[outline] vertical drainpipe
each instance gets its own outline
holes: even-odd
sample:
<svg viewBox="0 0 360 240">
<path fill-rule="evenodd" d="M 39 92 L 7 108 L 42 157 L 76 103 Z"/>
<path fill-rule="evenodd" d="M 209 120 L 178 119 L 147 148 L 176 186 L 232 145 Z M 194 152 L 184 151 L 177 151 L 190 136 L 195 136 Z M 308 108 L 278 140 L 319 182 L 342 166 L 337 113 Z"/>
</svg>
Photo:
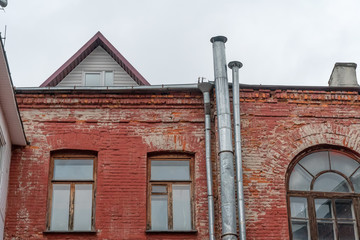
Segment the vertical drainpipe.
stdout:
<svg viewBox="0 0 360 240">
<path fill-rule="evenodd" d="M 245 213 L 243 183 L 242 161 L 241 156 L 241 135 L 240 104 L 240 99 L 239 95 L 240 91 L 239 86 L 239 70 L 242 66 L 242 63 L 237 61 L 231 61 L 228 65 L 231 70 L 232 68 L 233 86 L 233 105 L 234 127 L 235 151 L 235 155 L 237 186 L 238 208 L 239 222 L 240 240 L 246 240 L 246 232 Z"/>
<path fill-rule="evenodd" d="M 198 84 L 199 89 L 202 91 L 204 99 L 205 121 L 205 131 L 206 165 L 207 186 L 208 204 L 209 226 L 209 240 L 215 240 L 214 221 L 215 217 L 214 216 L 214 205 L 213 194 L 212 177 L 211 154 L 211 119 L 210 92 L 213 86 L 211 83 L 206 82 L 202 82 Z"/>
<path fill-rule="evenodd" d="M 236 212 L 234 178 L 233 153 L 232 139 L 231 122 L 230 107 L 226 60 L 225 57 L 225 43 L 228 38 L 221 36 L 210 38 L 213 45 L 214 71 L 216 96 L 217 112 L 218 125 L 219 145 L 220 172 L 221 182 L 221 192 L 222 240 L 237 240 L 236 227 Z"/>
</svg>

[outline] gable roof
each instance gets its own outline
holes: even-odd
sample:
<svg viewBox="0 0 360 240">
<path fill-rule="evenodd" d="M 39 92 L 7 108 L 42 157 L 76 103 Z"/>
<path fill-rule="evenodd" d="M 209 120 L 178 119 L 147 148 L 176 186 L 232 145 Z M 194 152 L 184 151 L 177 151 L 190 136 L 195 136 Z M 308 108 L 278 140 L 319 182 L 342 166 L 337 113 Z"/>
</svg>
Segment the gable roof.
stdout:
<svg viewBox="0 0 360 240">
<path fill-rule="evenodd" d="M 68 60 L 56 71 L 44 82 L 39 87 L 53 87 L 60 83 L 74 68 L 78 65 L 96 48 L 100 46 L 123 68 L 131 77 L 137 84 L 142 85 L 151 85 L 120 53 L 99 31 L 82 47 Z"/>
</svg>

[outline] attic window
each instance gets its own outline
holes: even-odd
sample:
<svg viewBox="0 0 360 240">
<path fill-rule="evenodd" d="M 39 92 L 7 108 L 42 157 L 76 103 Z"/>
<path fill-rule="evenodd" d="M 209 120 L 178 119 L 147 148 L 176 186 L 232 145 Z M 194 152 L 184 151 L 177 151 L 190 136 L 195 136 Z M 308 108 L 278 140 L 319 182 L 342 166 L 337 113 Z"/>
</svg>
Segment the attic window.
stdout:
<svg viewBox="0 0 360 240">
<path fill-rule="evenodd" d="M 92 71 L 90 72 L 84 72 L 84 86 L 113 86 L 114 76 L 114 75 L 113 71 Z"/>
</svg>

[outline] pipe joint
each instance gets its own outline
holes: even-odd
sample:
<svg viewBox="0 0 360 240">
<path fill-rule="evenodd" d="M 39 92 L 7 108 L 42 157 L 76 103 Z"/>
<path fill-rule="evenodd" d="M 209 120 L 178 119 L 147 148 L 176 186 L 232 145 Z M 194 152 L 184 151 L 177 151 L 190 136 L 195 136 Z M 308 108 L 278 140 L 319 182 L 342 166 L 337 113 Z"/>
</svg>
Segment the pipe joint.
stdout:
<svg viewBox="0 0 360 240">
<path fill-rule="evenodd" d="M 238 234 L 230 233 L 225 233 L 221 235 L 222 239 L 224 237 L 231 236 L 235 236 L 237 240 L 238 238 Z"/>
<path fill-rule="evenodd" d="M 206 92 L 210 92 L 213 87 L 213 84 L 212 84 L 208 82 L 200 82 L 202 83 L 198 83 L 198 87 L 200 91 L 204 93 Z"/>
<path fill-rule="evenodd" d="M 221 153 L 226 153 L 227 152 L 233 154 L 233 151 L 231 150 L 221 150 L 223 151 L 219 151 L 218 154 L 219 155 L 223 154 Z"/>
</svg>

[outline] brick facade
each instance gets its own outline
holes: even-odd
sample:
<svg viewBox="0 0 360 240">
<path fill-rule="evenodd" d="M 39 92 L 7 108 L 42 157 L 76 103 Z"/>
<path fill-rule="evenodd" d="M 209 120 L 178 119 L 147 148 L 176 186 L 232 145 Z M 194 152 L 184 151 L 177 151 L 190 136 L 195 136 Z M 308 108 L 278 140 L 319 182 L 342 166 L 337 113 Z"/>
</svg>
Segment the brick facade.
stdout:
<svg viewBox="0 0 360 240">
<path fill-rule="evenodd" d="M 202 100 L 202 94 L 198 92 L 179 92 L 171 93 L 107 94 L 80 93 L 68 94 L 64 93 L 46 94 L 18 94 L 17 99 L 30 145 L 24 149 L 15 149 L 11 167 L 9 197 L 6 224 L 6 239 L 202 239 L 206 239 L 208 234 L 207 225 L 207 209 L 206 176 L 204 149 L 204 116 Z M 97 234 L 65 234 L 43 233 L 46 229 L 46 217 L 50 152 L 58 149 L 71 149 L 92 150 L 98 152 L 96 206 L 95 226 L 97 230 Z M 146 228 L 147 156 L 149 152 L 182 152 L 193 153 L 195 157 L 195 226 L 197 233 L 176 234 L 172 233 L 165 234 L 145 233 Z"/>
<path fill-rule="evenodd" d="M 17 98 L 25 129 L 30 145 L 25 148 L 14 149 L 11 166 L 8 205 L 6 218 L 5 239 L 208 239 L 208 229 L 204 132 L 204 116 L 202 94 L 196 91 L 138 92 L 95 92 L 83 91 L 63 92 L 55 91 L 19 92 Z M 241 90 L 242 153 L 244 172 L 244 187 L 246 205 L 247 233 L 248 239 L 289 239 L 285 176 L 289 165 L 296 155 L 310 147 L 323 144 L 340 146 L 360 153 L 359 128 L 360 97 L 357 91 L 331 91 L 325 88 L 318 90 L 248 87 Z M 95 225 L 97 234 L 61 234 L 45 233 L 50 152 L 58 149 L 75 149 L 98 151 L 96 207 Z M 198 233 L 170 233 L 162 234 L 146 233 L 146 169 L 147 155 L 151 152 L 184 152 L 193 153 L 195 157 L 195 227 Z M 215 133 L 212 140 L 217 240 L 220 239 L 219 166 L 216 149 L 217 141 Z M 215 131 L 215 104 L 213 100 L 213 126 Z"/>
</svg>

